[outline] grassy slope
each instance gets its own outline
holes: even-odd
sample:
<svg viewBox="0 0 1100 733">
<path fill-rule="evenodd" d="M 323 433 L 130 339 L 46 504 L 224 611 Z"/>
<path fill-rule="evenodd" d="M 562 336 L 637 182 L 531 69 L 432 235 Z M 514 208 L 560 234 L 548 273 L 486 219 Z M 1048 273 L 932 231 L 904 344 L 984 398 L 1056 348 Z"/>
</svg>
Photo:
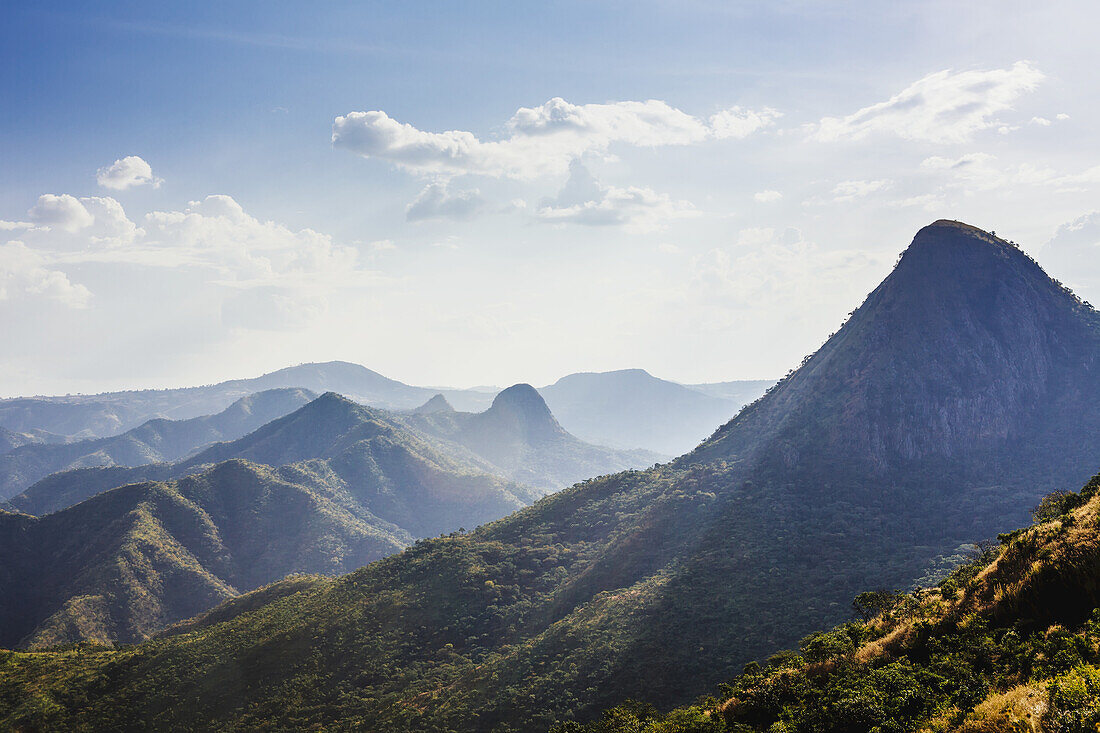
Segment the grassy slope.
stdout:
<svg viewBox="0 0 1100 733">
<path fill-rule="evenodd" d="M 6 515 L 11 524 L 0 533 L 0 543 L 9 546 L 0 580 L 0 644 L 40 646 L 76 640 L 140 640 L 167 624 L 205 610 L 220 601 L 294 573 L 345 573 L 405 547 L 417 536 L 431 536 L 466 525 L 475 526 L 520 508 L 534 498 L 533 491 L 481 472 L 372 412 L 333 395 L 235 442 L 211 450 L 216 456 L 239 455 L 268 460 L 323 455 L 272 469 L 234 458 L 172 481 L 137 484 L 107 491 L 75 506 L 38 519 Z M 199 459 L 189 470 L 207 465 Z"/>
<path fill-rule="evenodd" d="M 296 475 L 293 483 L 269 467 L 233 461 L 176 482 L 137 484 L 107 492 L 72 508 L 40 519 L 16 515 L 4 517 L 22 526 L 3 532 L 5 568 L 0 616 L 4 644 L 46 645 L 84 639 L 102 642 L 143 639 L 167 624 L 197 614 L 234 595 L 295 572 L 343 573 L 400 549 L 412 539 L 405 531 L 370 514 L 341 489 Z"/>
<path fill-rule="evenodd" d="M 752 663 L 716 696 L 661 715 L 653 705 L 631 702 L 605 712 L 598 721 L 585 725 L 566 723 L 555 728 L 560 733 L 718 733 L 842 731 L 912 731 L 972 733 L 1072 733 L 1100 728 L 1100 479 L 1098 475 L 1077 495 L 1062 498 L 1061 514 L 1032 527 L 1001 536 L 1002 546 L 988 548 L 976 561 L 955 571 L 937 587 L 882 599 L 871 621 L 848 624 L 804 638 L 798 650 L 772 656 L 764 666 Z"/>
<path fill-rule="evenodd" d="M 111 667 L 112 683 L 101 690 L 103 706 L 63 712 L 72 724 L 118 724 L 135 710 L 147 711 L 159 726 L 290 727 L 341 720 L 389 730 L 537 730 L 566 715 L 586 716 L 624 696 L 640 696 L 668 706 L 733 676 L 743 664 L 846 615 L 849 598 L 872 584 L 901 585 L 920 574 L 929 560 L 961 543 L 1015 525 L 1038 496 L 1083 471 L 1096 421 L 1095 339 L 1096 315 L 1050 284 L 1008 244 L 973 234 L 957 235 L 951 224 L 938 226 L 924 244 L 948 244 L 948 257 L 974 258 L 953 270 L 987 279 L 978 286 L 942 275 L 936 246 L 921 246 L 905 267 L 822 352 L 696 453 L 671 465 L 589 481 L 469 535 L 435 539 L 348 576 L 202 630 L 112 656 L 90 652 L 70 662 L 43 659 L 45 679 L 62 678 L 57 694 L 77 694 L 80 665 Z M 1068 455 L 1048 450 L 1045 459 L 1003 448 L 1026 429 L 1049 442 L 1076 434 Z M 1049 409 L 1016 376 L 1045 368 Z M 1022 293 L 1033 299 L 1018 313 L 1000 306 Z M 907 318 L 908 309 L 888 306 L 914 301 L 926 318 Z M 981 337 L 974 352 L 963 348 L 971 331 Z M 989 448 L 968 452 L 973 435 Z M 1008 275 L 986 265 L 1008 261 Z M 936 382 L 920 382 L 923 363 Z"/>
</svg>

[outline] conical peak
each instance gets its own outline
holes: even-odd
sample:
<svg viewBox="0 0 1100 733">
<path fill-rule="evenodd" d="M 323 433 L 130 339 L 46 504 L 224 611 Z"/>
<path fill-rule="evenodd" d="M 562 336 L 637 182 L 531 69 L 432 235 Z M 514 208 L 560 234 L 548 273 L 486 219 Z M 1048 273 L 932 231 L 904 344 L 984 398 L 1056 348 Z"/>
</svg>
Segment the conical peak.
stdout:
<svg viewBox="0 0 1100 733">
<path fill-rule="evenodd" d="M 413 414 L 428 414 L 453 413 L 455 410 L 443 394 L 436 394 L 425 403 L 413 410 Z"/>
<path fill-rule="evenodd" d="M 792 464 L 836 459 L 882 472 L 932 456 L 945 460 L 981 450 L 995 454 L 1039 424 L 1041 410 L 1067 397 L 1059 391 L 1079 378 L 1096 385 L 1086 366 L 1095 360 L 1099 322 L 1073 295 L 1051 280 L 1033 260 L 1011 243 L 965 223 L 942 220 L 920 229 L 894 269 L 834 336 L 766 396 L 716 432 L 693 457 L 745 456 L 756 449 L 771 457 L 786 455 Z"/>
<path fill-rule="evenodd" d="M 962 222 L 950 220 L 938 220 L 918 231 L 899 263 L 899 268 L 907 260 L 919 260 L 942 266 L 948 265 L 977 264 L 983 261 L 1034 263 L 1011 243 L 979 228 Z"/>
</svg>

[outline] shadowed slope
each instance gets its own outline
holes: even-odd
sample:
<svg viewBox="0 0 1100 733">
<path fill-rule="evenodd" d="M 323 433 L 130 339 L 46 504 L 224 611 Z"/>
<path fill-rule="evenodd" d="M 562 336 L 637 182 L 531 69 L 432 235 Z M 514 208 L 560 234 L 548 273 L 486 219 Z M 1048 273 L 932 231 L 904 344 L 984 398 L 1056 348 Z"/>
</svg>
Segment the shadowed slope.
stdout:
<svg viewBox="0 0 1100 733">
<path fill-rule="evenodd" d="M 117 725 L 133 710 L 155 711 L 149 723 L 162 727 L 302 727 L 328 723 L 388 730 L 543 730 L 558 718 L 592 716 L 600 708 L 632 696 L 664 706 L 684 701 L 734 675 L 743 665 L 846 615 L 850 599 L 865 588 L 902 586 L 960 544 L 1018 525 L 1027 507 L 1052 488 L 1079 485 L 1094 471 L 1100 436 L 1094 409 L 1100 398 L 1100 316 L 1047 279 L 1034 263 L 1008 244 L 958 223 L 940 222 L 921 231 L 893 274 L 818 354 L 692 453 L 670 464 L 586 481 L 473 533 L 423 541 L 397 556 L 189 634 L 119 653 L 54 657 L 19 668 L 15 689 L 57 679 L 54 688 L 79 696 L 81 670 L 110 668 L 114 676 L 94 708 L 48 706 L 40 721 Z M 1025 441 L 1049 449 L 1040 462 Z"/>
</svg>

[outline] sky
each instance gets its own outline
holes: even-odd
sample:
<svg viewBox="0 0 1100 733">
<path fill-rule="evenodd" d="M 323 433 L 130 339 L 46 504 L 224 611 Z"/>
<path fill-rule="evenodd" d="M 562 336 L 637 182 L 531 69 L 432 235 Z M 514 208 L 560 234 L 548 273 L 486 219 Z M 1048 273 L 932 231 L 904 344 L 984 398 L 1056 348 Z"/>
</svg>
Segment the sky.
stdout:
<svg viewBox="0 0 1100 733">
<path fill-rule="evenodd" d="M 919 227 L 941 218 L 962 220 L 1011 239 L 1087 300 L 1100 304 L 1100 51 L 1094 41 L 1100 6 L 1088 2 L 637 2 L 28 3 L 0 8 L 0 306 L 0 394 L 9 396 L 203 384 L 312 361 L 349 360 L 414 385 L 545 385 L 568 373 L 638 367 L 686 383 L 779 377 L 822 343 L 890 270 Z"/>
</svg>

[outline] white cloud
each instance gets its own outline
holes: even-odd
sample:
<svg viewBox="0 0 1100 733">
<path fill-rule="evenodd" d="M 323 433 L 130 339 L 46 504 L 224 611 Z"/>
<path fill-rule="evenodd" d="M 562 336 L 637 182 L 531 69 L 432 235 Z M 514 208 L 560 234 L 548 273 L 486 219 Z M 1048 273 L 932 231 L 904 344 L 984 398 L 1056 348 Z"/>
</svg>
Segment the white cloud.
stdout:
<svg viewBox="0 0 1100 733">
<path fill-rule="evenodd" d="M 332 145 L 365 157 L 386 160 L 415 173 L 450 176 L 469 174 L 526 179 L 566 172 L 572 159 L 587 153 L 607 155 L 610 147 L 616 144 L 644 147 L 692 145 L 709 139 L 740 138 L 773 124 L 779 113 L 771 108 L 757 112 L 736 107 L 714 114 L 708 122 L 656 100 L 577 105 L 555 97 L 539 107 L 520 108 L 504 126 L 508 136 L 496 141 L 482 141 L 469 131 L 426 132 L 395 120 L 382 111 L 352 112 L 334 119 Z"/>
<path fill-rule="evenodd" d="M 43 194 L 27 213 L 33 223 L 47 227 L 55 227 L 70 232 L 75 232 L 93 224 L 94 218 L 79 200 L 68 194 L 57 195 L 53 194 Z"/>
<path fill-rule="evenodd" d="M 1068 120 L 1070 119 L 1070 115 L 1064 113 L 1060 113 L 1056 115 L 1056 119 L 1059 121 L 1063 121 Z"/>
<path fill-rule="evenodd" d="M 574 160 L 570 167 L 570 177 L 556 198 L 543 201 L 535 214 L 537 219 L 551 223 L 569 223 L 593 226 L 622 226 L 630 231 L 647 232 L 664 228 L 671 220 L 698 215 L 697 211 L 690 202 L 673 200 L 668 195 L 655 192 L 649 188 L 602 186 L 580 161 Z"/>
<path fill-rule="evenodd" d="M 155 188 L 159 187 L 163 181 L 153 175 L 151 167 L 145 160 L 138 156 L 128 156 L 117 160 L 111 165 L 98 169 L 96 177 L 98 185 L 114 190 L 124 190 L 134 187 L 149 185 Z"/>
<path fill-rule="evenodd" d="M 781 200 L 783 196 L 781 192 L 774 190 L 764 190 L 754 194 L 754 201 L 761 203 L 772 203 Z"/>
<path fill-rule="evenodd" d="M 329 236 L 310 229 L 294 230 L 280 223 L 260 220 L 247 213 L 230 195 L 211 195 L 178 211 L 153 211 L 144 216 L 139 227 L 111 197 L 42 196 L 30 212 L 31 222 L 22 225 L 21 241 L 8 243 L 0 273 L 5 293 L 22 292 L 40 294 L 76 307 L 86 306 L 91 295 L 83 285 L 73 285 L 62 272 L 49 267 L 87 263 L 118 264 L 161 269 L 197 268 L 208 271 L 206 281 L 223 289 L 227 296 L 224 321 L 240 327 L 255 322 L 242 314 L 255 310 L 255 318 L 264 318 L 263 302 L 272 315 L 271 327 L 292 327 L 300 321 L 289 316 L 298 301 L 302 317 L 323 311 L 317 303 L 337 289 L 365 287 L 377 282 L 379 275 L 364 268 L 356 248 L 338 244 Z M 248 297 L 241 293 L 254 288 L 262 293 Z"/>
<path fill-rule="evenodd" d="M 265 331 L 284 331 L 305 329 L 327 315 L 329 308 L 328 301 L 323 295 L 304 293 L 286 288 L 263 286 L 239 291 L 231 294 L 222 301 L 221 308 L 221 319 L 224 326 L 231 328 Z"/>
<path fill-rule="evenodd" d="M 953 183 L 970 191 L 995 189 L 1017 184 L 1032 185 L 1052 182 L 1059 177 L 1053 169 L 1041 168 L 1031 164 L 1024 164 L 1014 167 L 1002 167 L 998 165 L 996 156 L 985 153 L 972 153 L 955 158 L 932 156 L 922 161 L 920 165 L 921 170 L 947 173 L 954 179 Z"/>
<path fill-rule="evenodd" d="M 412 222 L 434 219 L 469 220 L 479 213 L 486 203 L 477 189 L 465 191 L 449 192 L 447 182 L 437 181 L 428 184 L 406 208 L 406 220 Z"/>
<path fill-rule="evenodd" d="M 888 180 L 847 180 L 836 184 L 832 190 L 833 202 L 845 202 L 865 197 L 872 193 L 884 190 L 893 184 Z"/>
<path fill-rule="evenodd" d="M 736 106 L 712 115 L 709 119 L 713 136 L 719 139 L 742 139 L 753 133 L 773 125 L 783 113 L 771 108 L 765 108 L 758 112 Z"/>
<path fill-rule="evenodd" d="M 791 302 L 797 302 L 802 313 L 813 306 L 804 300 L 812 294 L 831 300 L 861 287 L 861 283 L 882 264 L 875 256 L 865 251 L 847 250 L 827 250 L 803 239 L 799 230 L 790 227 L 779 233 L 773 229 L 760 228 L 741 231 L 734 247 L 716 248 L 694 259 L 690 290 L 694 298 L 724 310 L 788 309 Z"/>
<path fill-rule="evenodd" d="M 1030 120 L 1030 124 L 1046 127 L 1052 125 L 1052 121 L 1048 119 L 1039 116 L 1035 116 Z"/>
<path fill-rule="evenodd" d="M 1044 245 L 1039 254 L 1039 262 L 1052 276 L 1061 280 L 1076 291 L 1080 296 L 1100 305 L 1100 211 L 1092 211 L 1058 227 L 1053 237 Z"/>
<path fill-rule="evenodd" d="M 86 308 L 91 300 L 91 293 L 85 286 L 72 283 L 63 271 L 48 268 L 46 257 L 28 247 L 22 241 L 10 241 L 0 247 L 0 301 L 11 300 L 20 296 L 38 296 L 74 308 Z"/>
<path fill-rule="evenodd" d="M 984 71 L 977 70 L 954 73 L 948 69 L 925 76 L 886 101 L 863 108 L 843 118 L 825 117 L 818 124 L 813 137 L 819 141 L 858 140 L 875 133 L 891 134 L 910 140 L 959 143 L 969 140 L 977 132 L 991 128 L 1008 127 L 992 118 L 998 113 L 1009 109 L 1021 95 L 1036 88 L 1045 76 L 1027 61 L 1019 61 L 1009 68 Z"/>
<path fill-rule="evenodd" d="M 941 210 L 945 204 L 943 197 L 937 193 L 929 193 L 911 196 L 890 202 L 888 205 L 894 208 L 899 208 L 920 207 L 924 210 L 930 212 L 935 212 Z"/>
</svg>

